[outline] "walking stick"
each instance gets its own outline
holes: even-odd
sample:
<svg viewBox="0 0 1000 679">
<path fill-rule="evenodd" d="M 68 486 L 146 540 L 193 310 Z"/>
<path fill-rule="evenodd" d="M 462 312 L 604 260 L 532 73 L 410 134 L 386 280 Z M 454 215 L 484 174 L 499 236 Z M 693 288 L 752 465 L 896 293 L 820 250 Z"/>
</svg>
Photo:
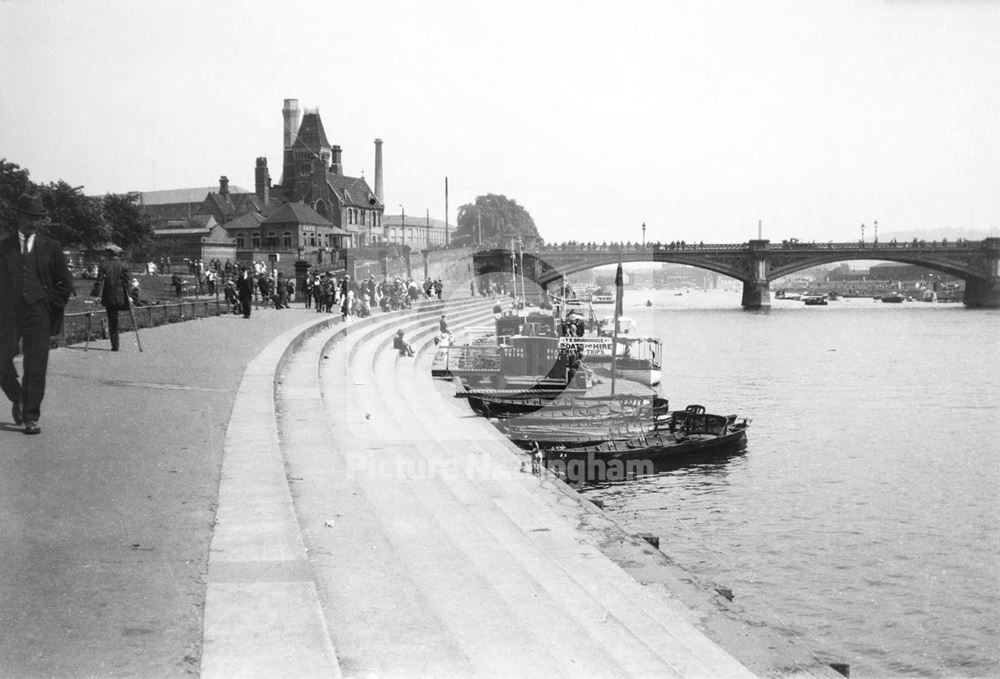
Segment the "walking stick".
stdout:
<svg viewBox="0 0 1000 679">
<path fill-rule="evenodd" d="M 129 291 L 124 281 L 123 280 L 122 285 L 128 305 L 130 316 L 136 336 L 137 344 L 140 353 L 143 351 L 139 335 L 139 329 L 135 318 L 132 299 L 129 293 Z"/>
<path fill-rule="evenodd" d="M 89 343 L 91 336 L 92 329 L 91 328 L 91 320 L 94 312 L 87 312 L 86 317 L 87 317 L 87 321 L 86 336 L 84 350 L 86 352 L 88 351 Z"/>
</svg>

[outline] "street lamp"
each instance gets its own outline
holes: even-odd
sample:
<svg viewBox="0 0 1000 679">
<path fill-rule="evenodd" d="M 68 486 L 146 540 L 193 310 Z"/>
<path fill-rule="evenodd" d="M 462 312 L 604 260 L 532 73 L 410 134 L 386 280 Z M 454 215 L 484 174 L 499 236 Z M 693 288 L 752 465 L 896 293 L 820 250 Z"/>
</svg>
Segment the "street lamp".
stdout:
<svg viewBox="0 0 1000 679">
<path fill-rule="evenodd" d="M 874 220 L 874 243 L 877 247 L 878 242 L 878 219 Z"/>
<path fill-rule="evenodd" d="M 642 243 L 643 249 L 645 246 L 645 241 L 646 225 L 644 221 L 642 224 Z"/>
<path fill-rule="evenodd" d="M 862 223 L 860 228 L 861 232 L 861 245 L 863 248 L 864 244 L 864 237 L 865 225 Z"/>
</svg>

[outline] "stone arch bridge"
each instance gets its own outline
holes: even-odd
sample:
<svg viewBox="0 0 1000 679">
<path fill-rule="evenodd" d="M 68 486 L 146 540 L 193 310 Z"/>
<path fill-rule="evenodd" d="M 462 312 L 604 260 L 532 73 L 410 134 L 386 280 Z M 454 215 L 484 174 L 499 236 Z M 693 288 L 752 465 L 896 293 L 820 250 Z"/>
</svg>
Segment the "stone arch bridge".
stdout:
<svg viewBox="0 0 1000 679">
<path fill-rule="evenodd" d="M 770 306 L 770 281 L 815 266 L 850 260 L 878 260 L 913 264 L 960 278 L 965 281 L 964 305 L 975 308 L 1000 308 L 1000 238 L 988 238 L 982 241 L 936 242 L 842 243 L 810 244 L 791 241 L 773 244 L 768 240 L 754 240 L 740 244 L 664 245 L 660 244 L 595 246 L 569 245 L 548 245 L 519 253 L 512 259 L 510 249 L 483 250 L 474 255 L 475 273 L 479 275 L 512 271 L 514 260 L 523 258 L 524 275 L 543 288 L 560 280 L 562 276 L 594 267 L 622 262 L 658 262 L 684 264 L 732 277 L 743 282 L 742 306 L 748 310 Z"/>
</svg>

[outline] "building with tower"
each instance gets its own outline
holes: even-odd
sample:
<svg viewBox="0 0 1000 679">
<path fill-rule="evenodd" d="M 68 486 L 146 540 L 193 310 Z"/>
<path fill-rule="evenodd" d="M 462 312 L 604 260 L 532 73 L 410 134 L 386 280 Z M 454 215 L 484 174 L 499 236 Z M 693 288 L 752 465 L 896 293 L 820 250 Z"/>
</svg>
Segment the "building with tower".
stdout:
<svg viewBox="0 0 1000 679">
<path fill-rule="evenodd" d="M 341 147 L 330 143 L 318 109 L 300 109 L 297 99 L 285 99 L 283 109 L 283 150 L 280 182 L 273 186 L 266 156 L 256 157 L 253 192 L 230 185 L 227 176 L 220 177 L 218 189 L 183 189 L 140 193 L 143 210 L 152 218 L 157 246 L 164 250 L 173 249 L 181 232 L 192 239 L 211 236 L 212 250 L 221 244 L 217 225 L 225 230 L 238 261 L 258 261 L 274 254 L 285 254 L 287 259 L 302 258 L 324 263 L 336 260 L 343 251 L 377 244 L 386 241 L 388 232 L 383 226 L 382 173 L 382 139 L 375 139 L 375 188 L 370 187 L 364 176 L 354 177 L 345 173 Z M 208 259 L 186 251 L 185 257 Z"/>
</svg>

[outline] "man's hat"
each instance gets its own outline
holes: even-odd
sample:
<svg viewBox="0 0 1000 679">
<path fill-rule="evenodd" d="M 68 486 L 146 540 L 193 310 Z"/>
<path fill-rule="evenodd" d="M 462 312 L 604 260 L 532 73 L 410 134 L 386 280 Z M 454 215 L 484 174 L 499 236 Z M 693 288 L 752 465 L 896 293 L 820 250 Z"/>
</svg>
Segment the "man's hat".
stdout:
<svg viewBox="0 0 1000 679">
<path fill-rule="evenodd" d="M 104 246 L 103 251 L 116 254 L 121 254 L 123 251 L 121 247 L 113 243 L 109 243 Z"/>
<path fill-rule="evenodd" d="M 15 206 L 15 210 L 23 214 L 34 217 L 44 217 L 48 214 L 44 207 L 43 203 L 40 196 L 26 193 L 20 195 Z"/>
</svg>

